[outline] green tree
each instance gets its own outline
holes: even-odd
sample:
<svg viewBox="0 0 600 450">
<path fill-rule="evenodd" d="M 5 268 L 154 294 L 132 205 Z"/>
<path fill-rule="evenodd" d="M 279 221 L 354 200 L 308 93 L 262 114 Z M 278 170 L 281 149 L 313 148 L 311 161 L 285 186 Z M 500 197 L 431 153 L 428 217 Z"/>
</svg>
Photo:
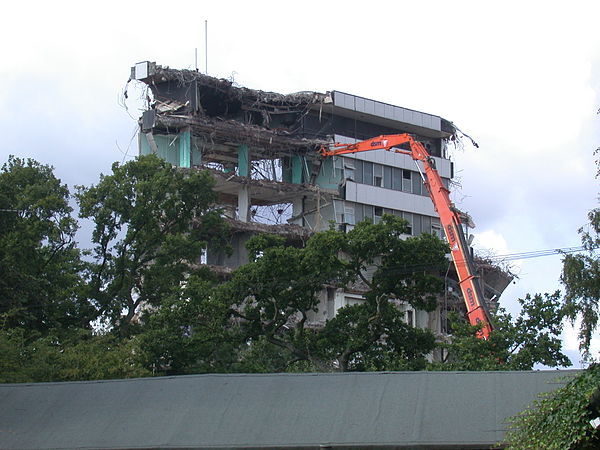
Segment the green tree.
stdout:
<svg viewBox="0 0 600 450">
<path fill-rule="evenodd" d="M 347 233 L 331 230 L 316 234 L 301 248 L 285 245 L 281 239 L 273 236 L 257 236 L 249 241 L 248 247 L 253 260 L 235 271 L 231 279 L 217 289 L 216 296 L 230 308 L 232 318 L 244 335 L 244 342 L 259 342 L 270 361 L 285 361 L 285 365 L 272 370 L 381 370 L 404 367 L 416 368 L 424 366 L 426 354 L 433 348 L 434 340 L 430 332 L 416 329 L 405 324 L 401 313 L 392 303 L 392 299 L 402 299 L 417 308 L 431 310 L 436 307 L 435 295 L 444 287 L 438 273 L 448 265 L 445 256 L 448 246 L 431 234 L 402 240 L 399 236 L 407 231 L 405 221 L 393 216 L 385 216 L 379 224 L 363 222 Z M 310 317 L 317 313 L 323 286 L 346 287 L 360 283 L 366 292 L 364 304 L 343 308 L 334 319 L 327 321 L 324 327 L 309 327 Z M 245 356 L 259 357 L 256 351 L 248 351 Z"/>
<path fill-rule="evenodd" d="M 93 220 L 95 226 L 92 237 L 94 262 L 89 267 L 89 295 L 107 323 L 125 335 L 133 333 L 133 320 L 143 304 L 148 308 L 159 307 L 164 298 L 170 295 L 174 286 L 180 286 L 193 271 L 208 240 L 217 238 L 223 230 L 223 223 L 214 205 L 216 195 L 212 188 L 214 183 L 207 171 L 182 171 L 153 155 L 147 155 L 122 165 L 114 162 L 111 175 L 102 175 L 97 186 L 78 188 L 77 198 L 80 206 L 80 217 Z"/>
<path fill-rule="evenodd" d="M 213 294 L 217 281 L 207 268 L 188 277 L 183 288 L 176 287 L 162 300 L 161 307 L 142 317 L 144 324 L 143 330 L 138 336 L 141 350 L 140 359 L 145 367 L 156 373 L 177 374 L 231 371 L 237 361 L 236 356 L 241 342 L 235 328 L 228 323 L 229 314 L 227 305 L 215 299 Z"/>
<path fill-rule="evenodd" d="M 11 156 L 0 171 L 0 274 L 0 326 L 4 329 L 19 327 L 32 331 L 45 332 L 53 328 L 86 327 L 96 312 L 80 293 L 82 284 L 80 255 L 74 240 L 77 225 L 69 205 L 69 190 L 53 173 L 53 168 L 30 159 L 25 160 Z"/>
<path fill-rule="evenodd" d="M 598 396 L 600 383 L 600 365 L 594 364 L 563 387 L 543 396 L 524 411 L 511 419 L 511 426 L 505 440 L 507 448 L 517 450 L 557 449 L 595 449 L 600 448 L 600 431 L 590 424 L 590 420 L 598 416 L 599 410 L 590 407 L 593 396 Z"/>
<path fill-rule="evenodd" d="M 528 295 L 523 299 L 518 299 L 521 309 L 516 318 L 501 308 L 493 315 L 494 329 L 488 340 L 478 339 L 476 335 L 478 327 L 469 325 L 464 319 L 454 317 L 452 321 L 452 335 L 449 342 L 440 344 L 447 355 L 444 362 L 431 364 L 431 368 L 438 370 L 531 370 L 537 364 L 543 364 L 550 367 L 564 367 L 572 365 L 569 359 L 562 351 L 562 342 L 560 337 L 562 332 L 564 315 L 560 294 L 557 290 L 554 294 L 537 294 L 533 296 Z"/>
<path fill-rule="evenodd" d="M 141 350 L 136 339 L 120 339 L 111 334 L 95 335 L 88 330 L 72 330 L 67 336 L 50 332 L 43 336 L 39 334 L 34 338 L 31 332 L 22 328 L 14 328 L 0 331 L 0 383 L 68 381 L 138 377 L 151 375 L 150 371 L 144 369 L 137 356 Z"/>
<path fill-rule="evenodd" d="M 588 214 L 589 222 L 588 226 L 579 229 L 582 245 L 587 253 L 564 255 L 561 280 L 565 288 L 565 310 L 567 317 L 573 322 L 581 318 L 581 323 L 579 332 L 580 348 L 585 358 L 590 357 L 589 352 L 592 336 L 598 325 L 600 310 L 600 257 L 598 253 L 600 246 L 600 209 L 596 208 Z"/>
</svg>

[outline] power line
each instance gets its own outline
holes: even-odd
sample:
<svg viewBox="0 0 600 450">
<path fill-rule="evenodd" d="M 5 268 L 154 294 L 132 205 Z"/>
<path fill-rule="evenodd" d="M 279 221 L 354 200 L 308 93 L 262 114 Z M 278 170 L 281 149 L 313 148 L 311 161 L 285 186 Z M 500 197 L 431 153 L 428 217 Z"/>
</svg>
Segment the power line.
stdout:
<svg viewBox="0 0 600 450">
<path fill-rule="evenodd" d="M 580 252 L 586 250 L 582 245 L 577 247 L 568 247 L 522 252 L 499 255 L 495 255 L 482 258 L 492 262 L 521 260 L 548 256 L 568 254 Z"/>
</svg>

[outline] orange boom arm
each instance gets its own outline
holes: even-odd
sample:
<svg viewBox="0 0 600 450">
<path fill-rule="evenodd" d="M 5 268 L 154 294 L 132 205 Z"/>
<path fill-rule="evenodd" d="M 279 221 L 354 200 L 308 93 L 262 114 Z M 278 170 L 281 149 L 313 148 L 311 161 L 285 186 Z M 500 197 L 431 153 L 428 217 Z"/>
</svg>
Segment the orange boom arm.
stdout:
<svg viewBox="0 0 600 450">
<path fill-rule="evenodd" d="M 472 260 L 461 224 L 460 218 L 449 197 L 449 190 L 443 185 L 442 180 L 435 167 L 435 162 L 423 145 L 408 134 L 397 134 L 393 135 L 383 135 L 352 144 L 334 144 L 332 148 L 322 147 L 319 152 L 325 157 L 382 149 L 409 155 L 416 161 L 421 161 L 425 169 L 426 184 L 431 198 L 438 214 L 451 250 L 451 255 L 459 278 L 459 282 L 466 305 L 468 318 L 472 325 L 481 325 L 481 330 L 478 337 L 487 339 L 492 331 L 490 318 L 479 283 L 476 276 Z M 404 150 L 395 147 L 408 143 L 410 150 Z"/>
</svg>

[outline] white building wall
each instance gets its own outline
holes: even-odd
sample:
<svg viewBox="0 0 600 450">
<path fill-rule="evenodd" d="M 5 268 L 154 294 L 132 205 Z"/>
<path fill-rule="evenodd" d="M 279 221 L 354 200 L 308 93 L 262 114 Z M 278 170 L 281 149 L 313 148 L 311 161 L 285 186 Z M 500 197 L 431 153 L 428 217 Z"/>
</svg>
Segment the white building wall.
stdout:
<svg viewBox="0 0 600 450">
<path fill-rule="evenodd" d="M 345 200 L 360 203 L 425 215 L 437 217 L 437 214 L 430 198 L 400 191 L 392 190 L 370 185 L 361 184 L 348 180 L 346 183 L 346 193 Z"/>
</svg>

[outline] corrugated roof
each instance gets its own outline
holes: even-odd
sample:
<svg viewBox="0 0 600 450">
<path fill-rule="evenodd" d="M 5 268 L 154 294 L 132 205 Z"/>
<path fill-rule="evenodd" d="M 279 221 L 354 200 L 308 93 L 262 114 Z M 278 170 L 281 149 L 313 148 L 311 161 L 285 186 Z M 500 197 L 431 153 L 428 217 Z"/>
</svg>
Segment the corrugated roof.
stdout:
<svg viewBox="0 0 600 450">
<path fill-rule="evenodd" d="M 575 371 L 534 371 L 528 372 L 421 372 L 310 374 L 220 375 L 216 374 L 107 381 L 0 385 L 0 449 L 97 448 L 313 448 L 318 446 L 377 448 L 486 448 L 504 438 L 505 418 L 523 409 L 538 393 L 555 389 L 562 383 L 556 379 Z"/>
</svg>

